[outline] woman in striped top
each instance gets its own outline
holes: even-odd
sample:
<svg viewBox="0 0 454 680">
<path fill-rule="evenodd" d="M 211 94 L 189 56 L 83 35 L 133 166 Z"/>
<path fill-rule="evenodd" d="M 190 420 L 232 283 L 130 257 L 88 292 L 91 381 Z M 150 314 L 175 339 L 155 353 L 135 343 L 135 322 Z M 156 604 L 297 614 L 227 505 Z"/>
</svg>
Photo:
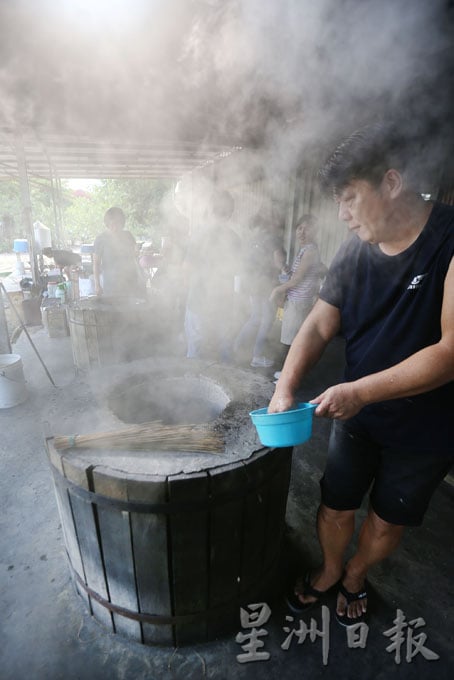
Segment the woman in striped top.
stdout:
<svg viewBox="0 0 454 680">
<path fill-rule="evenodd" d="M 303 322 L 313 307 L 320 287 L 320 274 L 322 267 L 318 247 L 315 240 L 317 221 L 313 215 L 307 214 L 299 220 L 296 230 L 296 236 L 299 247 L 291 269 L 291 278 L 273 289 L 270 300 L 281 307 L 285 299 L 281 335 L 281 342 L 289 348 Z"/>
</svg>

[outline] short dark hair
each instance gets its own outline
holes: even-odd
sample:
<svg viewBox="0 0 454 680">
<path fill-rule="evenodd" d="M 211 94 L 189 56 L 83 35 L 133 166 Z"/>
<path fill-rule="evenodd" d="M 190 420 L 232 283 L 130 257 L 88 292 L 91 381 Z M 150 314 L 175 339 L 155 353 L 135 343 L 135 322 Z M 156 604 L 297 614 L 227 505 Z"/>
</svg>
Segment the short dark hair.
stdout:
<svg viewBox="0 0 454 680">
<path fill-rule="evenodd" d="M 109 221 L 116 218 L 120 218 L 124 221 L 126 220 L 125 215 L 123 210 L 119 207 L 114 206 L 110 208 L 105 212 L 104 219 L 105 224 Z"/>
<path fill-rule="evenodd" d="M 408 149 L 408 141 L 399 129 L 393 123 L 374 123 L 358 129 L 340 143 L 327 159 L 319 171 L 319 179 L 323 190 L 330 191 L 337 195 L 348 184 L 353 180 L 361 179 L 369 181 L 373 185 L 379 184 L 387 170 L 393 168 L 401 172 L 405 171 L 407 163 Z"/>
</svg>

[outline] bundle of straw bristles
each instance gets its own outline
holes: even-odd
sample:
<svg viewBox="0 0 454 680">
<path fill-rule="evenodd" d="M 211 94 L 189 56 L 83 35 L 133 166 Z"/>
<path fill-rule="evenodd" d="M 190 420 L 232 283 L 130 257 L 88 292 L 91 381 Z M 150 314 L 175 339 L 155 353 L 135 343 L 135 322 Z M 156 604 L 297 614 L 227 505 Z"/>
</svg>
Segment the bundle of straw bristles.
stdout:
<svg viewBox="0 0 454 680">
<path fill-rule="evenodd" d="M 138 425 L 133 425 L 119 430 L 68 436 L 55 436 L 53 442 L 56 449 L 80 448 L 111 449 L 153 451 L 175 451 L 205 453 L 219 453 L 224 451 L 224 440 L 220 433 L 210 426 L 205 424 L 199 425 L 164 425 L 159 420 Z"/>
</svg>

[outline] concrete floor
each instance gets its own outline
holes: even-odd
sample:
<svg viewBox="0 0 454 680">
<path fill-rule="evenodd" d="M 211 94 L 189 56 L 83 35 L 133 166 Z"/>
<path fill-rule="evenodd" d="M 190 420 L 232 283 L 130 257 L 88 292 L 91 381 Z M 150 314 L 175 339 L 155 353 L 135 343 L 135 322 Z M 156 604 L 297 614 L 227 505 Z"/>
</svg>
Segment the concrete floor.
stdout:
<svg viewBox="0 0 454 680">
<path fill-rule="evenodd" d="M 451 487 L 446 484 L 436 493 L 422 528 L 408 530 L 398 551 L 370 574 L 370 609 L 369 634 L 365 648 L 348 648 L 346 632 L 331 618 L 328 663 L 323 665 L 321 637 L 298 644 L 295 636 L 287 651 L 281 647 L 287 636 L 286 626 L 298 627 L 299 621 L 285 621 L 288 614 L 280 598 L 269 602 L 272 617 L 262 626 L 267 632 L 262 650 L 269 653 L 270 659 L 239 663 L 237 656 L 245 652 L 234 638 L 242 627 L 223 640 L 179 649 L 143 646 L 106 632 L 89 616 L 70 579 L 44 442 L 43 427 L 48 416 L 66 418 L 63 395 L 81 388 L 81 379 L 74 375 L 69 338 L 49 338 L 44 329 L 34 329 L 32 337 L 58 386 L 53 388 L 23 333 L 13 349 L 22 357 L 29 395 L 26 402 L 13 408 L 0 410 L 1 509 L 0 558 L 0 680 L 104 680 L 207 679 L 217 680 L 269 678 L 275 680 L 350 678 L 435 678 L 442 680 L 452 678 L 453 648 L 452 626 L 454 603 L 451 581 L 453 571 Z M 329 423 L 316 419 L 313 440 L 294 451 L 293 471 L 287 511 L 288 532 L 282 574 L 317 564 L 319 556 L 313 524 L 319 497 L 318 482 L 323 466 Z M 397 609 L 402 610 L 408 623 L 421 616 L 420 627 L 412 629 L 413 638 L 422 633 L 428 636 L 421 648 L 439 654 L 439 660 L 429 660 L 420 652 L 408 663 L 406 650 L 410 629 L 404 629 L 401 664 L 396 663 L 395 652 L 385 650 L 393 642 L 383 633 L 393 627 Z M 302 398 L 310 398 L 339 377 L 342 345 L 335 343 L 303 388 Z M 308 625 L 313 617 L 321 629 L 321 611 L 319 607 L 301 617 Z M 327 603 L 333 613 L 334 595 Z"/>
</svg>

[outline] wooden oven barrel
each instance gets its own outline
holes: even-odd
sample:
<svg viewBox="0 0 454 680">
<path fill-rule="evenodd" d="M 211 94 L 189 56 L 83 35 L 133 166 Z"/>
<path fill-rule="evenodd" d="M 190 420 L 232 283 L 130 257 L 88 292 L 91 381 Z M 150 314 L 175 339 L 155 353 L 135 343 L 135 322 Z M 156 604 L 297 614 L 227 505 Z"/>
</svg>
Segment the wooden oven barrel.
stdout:
<svg viewBox="0 0 454 680">
<path fill-rule="evenodd" d="M 106 467 L 89 465 L 78 458 L 76 453 L 57 451 L 49 437 L 47 447 L 55 483 L 57 500 L 71 571 L 76 587 L 93 616 L 112 631 L 146 644 L 177 646 L 203 642 L 238 630 L 240 607 L 272 596 L 279 579 L 279 565 L 285 521 L 285 512 L 289 485 L 292 449 L 259 449 L 247 459 L 197 472 L 162 476 L 123 472 Z"/>
<path fill-rule="evenodd" d="M 141 358 L 148 355 L 152 344 L 150 340 L 150 325 L 152 317 L 152 311 L 147 301 L 133 298 L 86 298 L 69 306 L 67 310 L 73 356 L 75 367 L 83 370 Z"/>
</svg>

